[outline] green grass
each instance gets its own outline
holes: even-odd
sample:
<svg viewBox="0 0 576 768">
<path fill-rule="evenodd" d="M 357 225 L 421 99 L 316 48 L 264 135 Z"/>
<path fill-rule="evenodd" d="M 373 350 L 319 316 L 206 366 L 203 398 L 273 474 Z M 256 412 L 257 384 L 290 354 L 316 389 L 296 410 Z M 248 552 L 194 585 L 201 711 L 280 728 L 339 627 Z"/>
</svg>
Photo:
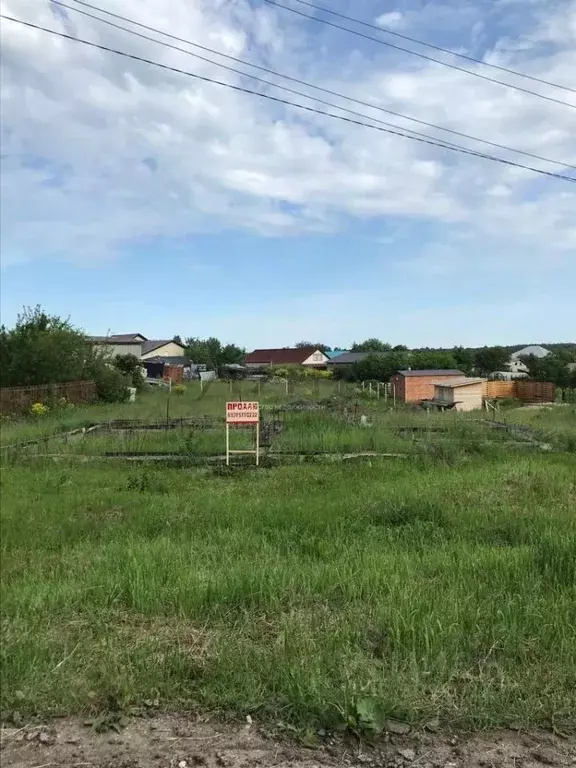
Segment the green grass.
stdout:
<svg viewBox="0 0 576 768">
<path fill-rule="evenodd" d="M 350 427 L 325 414 L 287 414 L 285 431 L 276 439 L 276 449 L 349 450 L 401 445 L 418 455 L 411 459 L 332 465 L 313 464 L 227 471 L 43 461 L 12 462 L 3 466 L 1 493 L 2 658 L 0 686 L 3 712 L 71 713 L 130 705 L 158 697 L 162 708 L 229 714 L 256 713 L 259 719 L 329 727 L 356 721 L 364 709 L 414 721 L 435 715 L 454 725 L 479 727 L 511 724 L 576 726 L 576 457 L 569 452 L 520 454 L 485 442 L 500 438 L 468 417 L 379 410 L 373 411 L 373 428 Z M 396 435 L 397 426 L 448 426 L 448 432 L 422 434 L 417 442 Z M 142 444 L 181 445 L 183 432 L 135 436 Z M 223 392 L 214 393 L 209 412 L 220 412 Z M 180 398 L 183 414 L 190 415 L 192 401 L 188 394 Z M 205 433 L 200 439 L 223 441 L 219 434 Z M 117 419 L 129 411 L 123 405 L 112 412 Z M 136 407 L 155 408 L 151 400 Z"/>
</svg>

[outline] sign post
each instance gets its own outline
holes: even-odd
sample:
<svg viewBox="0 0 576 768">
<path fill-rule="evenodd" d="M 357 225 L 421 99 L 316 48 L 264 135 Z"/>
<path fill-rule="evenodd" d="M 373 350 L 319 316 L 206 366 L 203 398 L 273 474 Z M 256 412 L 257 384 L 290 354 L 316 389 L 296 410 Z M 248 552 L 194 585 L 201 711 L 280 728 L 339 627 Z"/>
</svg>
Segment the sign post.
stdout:
<svg viewBox="0 0 576 768">
<path fill-rule="evenodd" d="M 258 402 L 239 402 L 235 401 L 226 403 L 226 465 L 229 466 L 231 454 L 251 454 L 256 456 L 256 466 L 259 465 L 260 423 Z M 236 425 L 251 425 L 255 427 L 255 449 L 247 450 L 230 450 L 230 427 Z"/>
</svg>

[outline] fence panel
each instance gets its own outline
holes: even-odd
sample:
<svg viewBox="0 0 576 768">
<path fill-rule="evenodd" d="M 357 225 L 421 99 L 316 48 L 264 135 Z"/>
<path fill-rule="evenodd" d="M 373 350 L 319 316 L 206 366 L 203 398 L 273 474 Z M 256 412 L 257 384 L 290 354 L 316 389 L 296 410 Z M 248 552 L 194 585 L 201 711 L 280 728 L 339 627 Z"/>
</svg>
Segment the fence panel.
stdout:
<svg viewBox="0 0 576 768">
<path fill-rule="evenodd" d="M 516 382 L 517 388 L 517 398 L 527 403 L 550 403 L 555 401 L 556 393 L 556 386 L 551 382 L 542 382 L 520 380 Z"/>
<path fill-rule="evenodd" d="M 0 413 L 4 415 L 10 413 L 28 410 L 33 403 L 40 402 L 49 405 L 53 405 L 63 398 L 68 402 L 76 404 L 85 404 L 93 402 L 96 398 L 96 390 L 95 383 L 91 381 L 76 381 L 63 383 L 24 387 L 0 388 Z"/>
<path fill-rule="evenodd" d="M 495 398 L 512 398 L 516 397 L 516 381 L 499 381 L 496 380 L 492 381 L 485 381 L 483 387 L 483 396 L 490 399 Z"/>
</svg>

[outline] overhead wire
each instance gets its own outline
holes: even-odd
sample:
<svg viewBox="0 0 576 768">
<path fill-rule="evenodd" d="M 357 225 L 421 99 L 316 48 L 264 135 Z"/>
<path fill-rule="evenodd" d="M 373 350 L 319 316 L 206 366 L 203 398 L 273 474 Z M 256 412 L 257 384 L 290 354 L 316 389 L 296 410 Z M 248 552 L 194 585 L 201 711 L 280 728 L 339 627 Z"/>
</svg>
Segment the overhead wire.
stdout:
<svg viewBox="0 0 576 768">
<path fill-rule="evenodd" d="M 369 23 L 365 21 L 304 0 L 292 0 L 299 4 L 330 15 L 398 38 L 442 52 L 461 59 L 533 81 L 541 84 L 571 92 L 576 94 L 576 88 L 557 83 L 487 61 L 422 40 L 404 34 L 385 26 Z"/>
<path fill-rule="evenodd" d="M 336 97 L 437 130 L 441 130 L 468 140 L 477 142 L 509 152 L 523 155 L 544 162 L 576 170 L 576 166 L 566 162 L 552 159 L 524 150 L 511 147 L 449 128 L 444 127 L 343 94 L 241 59 L 186 39 L 178 37 L 161 29 L 149 26 L 128 17 L 122 16 L 82 0 L 73 0 L 76 4 L 84 6 L 142 28 L 233 61 L 321 92 L 327 93 Z M 340 110 L 357 117 L 361 117 L 395 129 L 406 131 L 417 136 L 435 140 L 447 146 L 458 147 L 462 146 L 441 137 L 431 136 L 394 123 L 390 123 L 348 108 L 258 77 L 199 55 L 193 52 L 147 36 L 70 5 L 60 0 L 50 0 L 54 4 L 142 38 L 173 49 L 241 75 L 285 91 Z"/>
<path fill-rule="evenodd" d="M 433 57 L 426 54 L 403 47 L 382 39 L 364 33 L 336 23 L 320 17 L 307 14 L 295 8 L 285 5 L 274 0 L 263 0 L 268 4 L 290 12 L 308 20 L 324 24 L 396 50 L 401 51 L 452 69 L 457 70 L 478 78 L 551 102 L 564 106 L 576 109 L 576 104 L 565 101 L 510 83 L 483 74 Z"/>
<path fill-rule="evenodd" d="M 51 29 L 4 14 L 0 14 L 0 18 L 62 38 L 100 50 L 115 54 L 126 58 L 190 77 L 200 81 L 218 85 L 240 93 L 254 95 L 273 102 L 293 107 L 315 114 L 396 136 L 460 153 L 493 161 L 504 165 L 529 171 L 541 175 L 569 182 L 576 183 L 576 179 L 565 175 L 532 167 L 509 160 L 462 148 L 441 145 L 434 141 L 410 135 L 322 110 L 256 91 L 237 85 L 225 82 L 165 64 L 68 34 Z"/>
</svg>

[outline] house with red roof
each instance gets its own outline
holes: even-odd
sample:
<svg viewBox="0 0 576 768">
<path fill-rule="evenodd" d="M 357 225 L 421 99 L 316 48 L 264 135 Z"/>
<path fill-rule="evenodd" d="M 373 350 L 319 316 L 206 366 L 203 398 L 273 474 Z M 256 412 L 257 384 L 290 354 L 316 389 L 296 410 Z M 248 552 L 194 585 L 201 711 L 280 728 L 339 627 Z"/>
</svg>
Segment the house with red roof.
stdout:
<svg viewBox="0 0 576 768">
<path fill-rule="evenodd" d="M 321 368 L 325 367 L 329 359 L 327 355 L 319 349 L 312 347 L 283 348 L 269 349 L 258 349 L 246 355 L 245 362 L 246 367 L 251 368 L 258 368 L 275 365 L 292 366 L 298 365 Z"/>
</svg>

